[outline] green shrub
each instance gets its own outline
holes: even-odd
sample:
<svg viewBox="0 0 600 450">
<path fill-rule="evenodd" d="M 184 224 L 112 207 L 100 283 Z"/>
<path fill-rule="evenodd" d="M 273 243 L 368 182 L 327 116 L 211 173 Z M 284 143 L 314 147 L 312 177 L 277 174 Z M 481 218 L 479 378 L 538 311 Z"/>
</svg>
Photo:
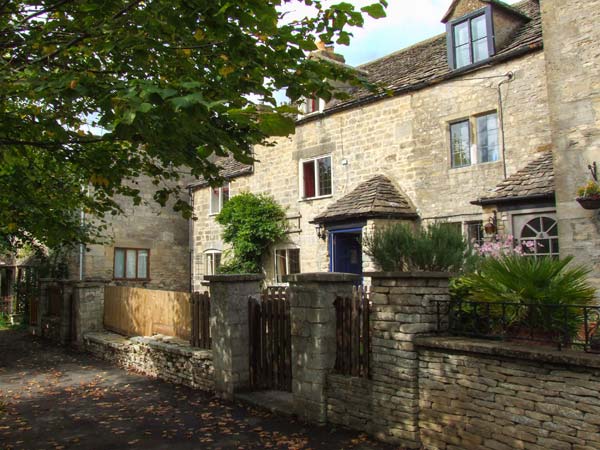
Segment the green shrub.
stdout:
<svg viewBox="0 0 600 450">
<path fill-rule="evenodd" d="M 261 269 L 261 259 L 270 246 L 283 238 L 287 228 L 285 212 L 281 206 L 272 198 L 265 195 L 258 195 L 250 193 L 242 193 L 231 198 L 223 207 L 221 211 L 216 217 L 216 221 L 223 226 L 222 239 L 232 246 L 232 258 L 219 268 L 219 273 L 259 273 Z"/>
<path fill-rule="evenodd" d="M 415 228 L 406 224 L 395 224 L 385 228 L 373 231 L 374 233 L 363 240 L 366 254 L 372 257 L 375 262 L 384 271 L 460 271 L 472 259 L 470 248 L 460 231 L 442 222 L 431 224 L 425 228 Z"/>
<path fill-rule="evenodd" d="M 467 292 L 465 300 L 491 303 L 490 312 L 492 320 L 501 318 L 504 310 L 504 324 L 514 328 L 525 327 L 541 332 L 554 333 L 561 333 L 568 330 L 570 336 L 574 336 L 579 331 L 583 319 L 580 309 L 572 306 L 591 304 L 595 294 L 595 289 L 589 285 L 586 278 L 590 270 L 582 266 L 567 267 L 573 257 L 560 260 L 548 257 L 530 257 L 514 255 L 507 255 L 499 258 L 485 258 L 476 272 L 462 276 L 457 285 L 463 292 Z M 503 308 L 497 303 L 533 304 L 528 308 Z M 565 311 L 569 317 L 565 327 Z M 554 308 L 548 305 L 561 305 Z"/>
</svg>

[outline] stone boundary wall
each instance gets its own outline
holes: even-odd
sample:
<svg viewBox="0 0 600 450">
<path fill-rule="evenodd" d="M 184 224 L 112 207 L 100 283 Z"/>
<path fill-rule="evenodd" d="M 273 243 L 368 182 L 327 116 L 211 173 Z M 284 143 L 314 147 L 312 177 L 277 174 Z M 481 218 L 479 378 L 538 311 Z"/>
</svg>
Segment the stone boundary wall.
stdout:
<svg viewBox="0 0 600 450">
<path fill-rule="evenodd" d="M 123 368 L 173 383 L 207 391 L 214 391 L 214 373 L 211 350 L 198 349 L 178 339 L 157 336 L 151 337 L 138 337 L 128 338 L 111 332 L 92 332 L 84 335 L 84 346 L 87 351 L 100 358 Z"/>
<path fill-rule="evenodd" d="M 426 449 L 468 450 L 483 449 L 506 450 L 518 449 L 537 450 L 583 450 L 600 449 L 600 356 L 514 344 L 484 342 L 458 338 L 441 337 L 419 339 L 419 421 L 421 442 Z"/>
<path fill-rule="evenodd" d="M 371 400 L 372 390 L 371 381 L 363 378 L 334 374 L 330 374 L 327 378 L 327 418 L 329 422 L 345 426 L 354 429 L 365 431 L 369 433 L 373 433 L 373 427 L 371 423 L 373 418 L 373 408 Z"/>
</svg>

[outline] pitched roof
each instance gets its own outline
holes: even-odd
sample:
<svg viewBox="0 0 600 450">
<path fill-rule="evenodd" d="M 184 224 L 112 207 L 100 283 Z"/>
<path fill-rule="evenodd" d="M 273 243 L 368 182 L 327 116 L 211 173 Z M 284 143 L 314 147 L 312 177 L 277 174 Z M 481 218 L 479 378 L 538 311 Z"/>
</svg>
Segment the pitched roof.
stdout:
<svg viewBox="0 0 600 450">
<path fill-rule="evenodd" d="M 479 205 L 538 199 L 549 199 L 553 198 L 555 192 L 553 162 L 552 152 L 547 152 L 542 155 L 528 164 L 526 167 L 518 171 L 496 186 L 491 192 L 476 200 L 470 203 Z"/>
<path fill-rule="evenodd" d="M 360 184 L 351 192 L 327 207 L 325 211 L 314 218 L 310 223 L 329 223 L 342 221 L 348 219 L 386 217 L 384 218 L 414 218 L 418 217 L 415 209 L 405 195 L 399 192 L 389 179 L 383 175 L 378 175 Z"/>
<path fill-rule="evenodd" d="M 224 178 L 229 180 L 240 176 L 252 173 L 253 169 L 252 165 L 242 163 L 236 160 L 231 155 L 226 157 L 218 157 L 213 161 L 219 168 L 219 174 Z M 191 183 L 186 187 L 190 188 L 201 188 L 209 185 L 208 181 L 203 177 L 201 175 L 195 182 Z"/>
<path fill-rule="evenodd" d="M 482 66 L 492 65 L 527 52 L 542 49 L 542 32 L 540 6 L 537 0 L 525 0 L 510 7 L 531 19 L 520 27 L 508 45 L 500 50 L 492 57 L 480 63 L 456 70 L 452 70 L 448 65 L 446 34 L 442 34 L 358 67 L 362 71 L 366 71 L 368 80 L 386 87 L 396 95 L 415 90 L 458 76 Z M 365 88 L 356 88 L 350 92 L 351 98 L 344 100 L 333 100 L 326 105 L 323 115 L 346 109 L 366 102 L 379 100 L 388 97 L 388 93 L 374 93 Z M 314 114 L 306 116 L 297 122 L 302 123 L 317 119 L 321 114 Z"/>
<path fill-rule="evenodd" d="M 506 3 L 499 0 L 480 0 L 483 2 L 491 4 L 496 7 L 498 7 L 504 10 L 509 13 L 516 15 L 523 18 L 527 18 L 528 17 L 516 8 Z M 446 23 L 449 19 L 452 14 L 453 14 L 454 10 L 458 4 L 461 0 L 454 0 L 444 16 L 441 23 Z"/>
</svg>

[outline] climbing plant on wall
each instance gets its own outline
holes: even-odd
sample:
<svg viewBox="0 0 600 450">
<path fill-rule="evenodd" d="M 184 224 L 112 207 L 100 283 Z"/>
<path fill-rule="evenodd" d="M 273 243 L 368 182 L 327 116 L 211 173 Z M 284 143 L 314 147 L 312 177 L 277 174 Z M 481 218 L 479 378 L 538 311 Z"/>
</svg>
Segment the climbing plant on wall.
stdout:
<svg viewBox="0 0 600 450">
<path fill-rule="evenodd" d="M 231 198 L 223 207 L 221 211 L 216 217 L 217 222 L 223 226 L 222 237 L 225 242 L 231 245 L 231 257 L 220 267 L 219 272 L 224 273 L 257 273 L 261 271 L 261 261 L 264 254 L 268 251 L 269 247 L 283 238 L 286 232 L 287 226 L 284 209 L 272 198 L 268 196 L 249 193 L 242 193 Z"/>
</svg>

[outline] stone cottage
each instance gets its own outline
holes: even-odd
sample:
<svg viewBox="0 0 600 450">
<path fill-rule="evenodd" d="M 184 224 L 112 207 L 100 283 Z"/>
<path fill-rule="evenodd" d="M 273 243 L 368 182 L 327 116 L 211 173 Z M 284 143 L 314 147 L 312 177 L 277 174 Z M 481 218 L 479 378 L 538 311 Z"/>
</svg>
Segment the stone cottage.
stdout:
<svg viewBox="0 0 600 450">
<path fill-rule="evenodd" d="M 442 20 L 448 27 L 445 33 L 361 66 L 357 69 L 392 92 L 391 97 L 359 89 L 352 92 L 351 99 L 326 103 L 319 99 L 307 99 L 293 136 L 278 141 L 274 147 L 256 147 L 254 167 L 222 159 L 222 169 L 229 182 L 220 188 L 211 188 L 201 180 L 190 185 L 196 220 L 192 230 L 193 261 L 192 266 L 194 288 L 198 290 L 205 275 L 213 274 L 225 251 L 214 216 L 228 198 L 242 191 L 270 194 L 286 209 L 290 227 L 286 241 L 276 246 L 264 263 L 268 283 L 278 284 L 285 274 L 296 272 L 337 271 L 360 273 L 371 268 L 369 258 L 361 251 L 360 238 L 364 233 L 393 221 L 443 221 L 463 231 L 468 238 L 479 241 L 485 238 L 483 225 L 491 223 L 497 231 L 538 241 L 537 253 L 559 255 L 559 225 L 556 208 L 552 129 L 546 56 L 544 51 L 540 2 L 526 0 L 511 6 L 495 0 L 455 0 Z M 332 56 L 332 49 L 317 50 L 321 57 Z"/>
</svg>

